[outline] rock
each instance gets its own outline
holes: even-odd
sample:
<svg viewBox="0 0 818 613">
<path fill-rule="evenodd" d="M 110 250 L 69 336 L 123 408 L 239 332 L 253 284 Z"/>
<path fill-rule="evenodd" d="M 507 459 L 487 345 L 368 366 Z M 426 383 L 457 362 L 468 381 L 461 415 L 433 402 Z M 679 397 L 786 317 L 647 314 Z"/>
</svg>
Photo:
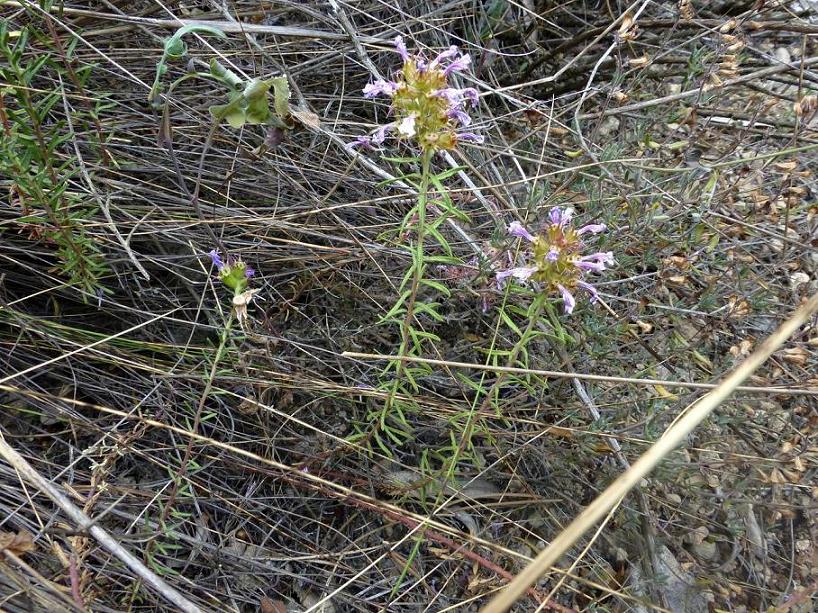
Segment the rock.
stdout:
<svg viewBox="0 0 818 613">
<path fill-rule="evenodd" d="M 603 137 L 607 137 L 617 131 L 620 125 L 620 120 L 615 116 L 608 116 L 600 125 L 598 131 L 599 135 Z"/>
<path fill-rule="evenodd" d="M 704 541 L 693 546 L 692 550 L 695 555 L 701 559 L 707 561 L 713 561 L 718 555 L 717 543 L 710 541 Z"/>
<path fill-rule="evenodd" d="M 791 63 L 792 57 L 790 51 L 785 47 L 777 47 L 774 52 L 774 56 L 779 62 L 787 64 Z"/>
<path fill-rule="evenodd" d="M 658 561 L 657 566 L 654 570 L 655 576 L 652 582 L 654 589 L 661 590 L 670 610 L 691 613 L 705 613 L 709 611 L 708 598 L 693 576 L 684 570 L 672 553 L 666 546 L 660 546 L 657 552 Z M 650 601 L 650 589 L 637 565 L 633 565 L 629 582 L 633 590 L 644 600 Z M 631 610 L 641 612 L 645 610 L 637 607 Z"/>
</svg>

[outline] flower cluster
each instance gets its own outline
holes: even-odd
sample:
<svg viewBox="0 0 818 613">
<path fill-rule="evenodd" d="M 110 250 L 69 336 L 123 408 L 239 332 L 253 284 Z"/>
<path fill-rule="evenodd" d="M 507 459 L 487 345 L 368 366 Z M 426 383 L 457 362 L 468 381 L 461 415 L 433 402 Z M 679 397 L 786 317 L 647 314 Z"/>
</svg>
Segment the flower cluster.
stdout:
<svg viewBox="0 0 818 613">
<path fill-rule="evenodd" d="M 601 272 L 614 263 L 612 252 L 599 252 L 588 255 L 581 255 L 584 246 L 582 237 L 587 234 L 598 234 L 607 228 L 602 224 L 591 224 L 575 229 L 572 225 L 573 209 L 554 207 L 549 214 L 549 223 L 542 233 L 535 237 L 518 222 L 514 222 L 507 228 L 511 235 L 527 240 L 531 246 L 529 265 L 509 269 L 497 273 L 498 284 L 511 276 L 521 281 L 534 281 L 542 284 L 546 292 L 559 292 L 563 300 L 565 312 L 571 314 L 576 304 L 574 291 L 579 288 L 589 292 L 592 302 L 597 299 L 597 291 L 593 286 L 582 279 L 587 272 Z"/>
<path fill-rule="evenodd" d="M 217 270 L 219 278 L 225 286 L 233 290 L 235 294 L 239 294 L 247 289 L 249 279 L 254 276 L 255 271 L 240 260 L 232 257 L 228 257 L 226 263 L 221 257 L 217 249 L 213 249 L 208 254 Z"/>
<path fill-rule="evenodd" d="M 472 120 L 465 109 L 478 105 L 478 91 L 473 88 L 458 89 L 450 86 L 449 78 L 452 74 L 465 71 L 471 63 L 469 54 L 461 54 L 456 46 L 452 46 L 429 62 L 420 55 L 410 55 L 401 36 L 395 39 L 396 50 L 404 61 L 402 70 L 394 81 L 380 79 L 367 85 L 362 92 L 367 99 L 383 95 L 392 99 L 391 112 L 396 120 L 379 128 L 374 134 L 360 137 L 351 143 L 352 146 L 371 147 L 382 144 L 388 132 L 396 132 L 399 137 L 411 138 L 425 151 L 433 152 L 454 149 L 458 143 L 463 141 L 482 142 L 482 137 L 470 132 L 458 132 L 458 128 L 469 126 Z"/>
<path fill-rule="evenodd" d="M 218 273 L 218 277 L 226 287 L 232 289 L 234 294 L 232 300 L 238 322 L 243 329 L 248 317 L 247 308 L 258 289 L 248 289 L 249 279 L 254 276 L 255 271 L 241 260 L 228 256 L 227 261 L 224 261 L 217 250 L 213 249 L 208 254 Z"/>
</svg>

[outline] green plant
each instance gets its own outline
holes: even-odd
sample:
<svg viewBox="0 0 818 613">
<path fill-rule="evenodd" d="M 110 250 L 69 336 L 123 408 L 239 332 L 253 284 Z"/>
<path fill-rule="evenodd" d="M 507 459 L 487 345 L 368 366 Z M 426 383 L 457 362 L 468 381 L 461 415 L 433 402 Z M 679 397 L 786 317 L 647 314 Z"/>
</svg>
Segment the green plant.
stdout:
<svg viewBox="0 0 818 613">
<path fill-rule="evenodd" d="M 58 262 L 58 271 L 86 293 L 86 297 L 99 289 L 101 276 L 108 270 L 99 246 L 85 231 L 85 225 L 97 210 L 81 194 L 70 189 L 79 162 L 67 144 L 75 137 L 55 110 L 65 94 L 62 88 L 54 89 L 48 82 L 62 82 L 62 76 L 69 72 L 68 66 L 73 60 L 76 38 L 56 52 L 53 40 L 34 26 L 33 20 L 28 25 L 12 33 L 7 22 L 0 23 L 0 54 L 5 61 L 0 70 L 4 84 L 0 90 L 0 121 L 4 138 L 0 139 L 0 174 L 9 178 L 10 203 L 19 207 L 22 214 L 16 221 L 31 237 L 55 245 Z M 70 80 L 83 87 L 91 72 L 91 65 L 78 69 L 70 68 Z M 78 110 L 74 122 L 92 120 L 87 111 Z"/>
<path fill-rule="evenodd" d="M 411 262 L 398 287 L 399 297 L 379 323 L 399 326 L 400 338 L 396 359 L 390 361 L 381 374 L 380 389 L 386 394 L 383 405 L 369 413 L 370 430 L 360 434 L 358 438 L 371 437 L 384 453 L 391 455 L 389 443 L 400 445 L 412 436 L 406 414 L 417 408 L 413 397 L 419 390 L 418 379 L 431 371 L 427 365 L 407 362 L 404 358 L 421 355 L 427 343 L 440 343 L 440 337 L 423 327 L 423 320 L 431 323 L 444 321 L 439 302 L 435 300 L 435 293 L 450 297 L 450 289 L 428 275 L 430 265 L 460 265 L 440 228 L 451 216 L 469 220 L 454 204 L 443 182 L 460 169 L 450 169 L 437 173 L 432 170 L 433 157 L 439 152 L 455 149 L 461 141 L 481 141 L 477 135 L 458 131 L 459 127 L 469 125 L 471 120 L 465 110 L 467 104 L 476 105 L 478 94 L 474 88 L 457 89 L 449 85 L 450 74 L 464 70 L 470 65 L 470 57 L 451 47 L 429 62 L 420 55 L 409 55 L 401 37 L 395 39 L 396 49 L 403 60 L 402 71 L 395 81 L 377 80 L 364 88 L 364 97 L 389 96 L 395 121 L 381 127 L 372 135 L 359 136 L 351 145 L 367 148 L 382 145 L 388 132 L 394 132 L 410 144 L 412 155 L 405 157 L 384 157 L 397 166 L 409 166 L 410 170 L 398 178 L 417 190 L 417 201 L 405 214 L 397 235 L 406 239 Z M 435 243 L 439 251 L 430 255 L 428 242 Z M 429 213 L 433 205 L 437 215 L 432 218 Z"/>
</svg>

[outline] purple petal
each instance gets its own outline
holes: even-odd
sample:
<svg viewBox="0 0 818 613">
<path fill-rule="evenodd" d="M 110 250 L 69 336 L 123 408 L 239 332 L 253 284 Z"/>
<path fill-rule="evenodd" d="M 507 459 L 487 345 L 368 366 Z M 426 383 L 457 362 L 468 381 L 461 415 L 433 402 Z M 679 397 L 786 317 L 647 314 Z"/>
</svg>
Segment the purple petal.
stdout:
<svg viewBox="0 0 818 613">
<path fill-rule="evenodd" d="M 455 60 L 444 69 L 444 75 L 448 76 L 454 72 L 461 72 L 467 69 L 471 63 L 471 59 L 468 54 L 464 54 Z"/>
<path fill-rule="evenodd" d="M 437 90 L 432 93 L 433 96 L 445 98 L 451 107 L 459 106 L 463 99 L 462 90 L 457 88 L 442 88 L 444 89 Z"/>
<path fill-rule="evenodd" d="M 502 287 L 502 282 L 509 277 L 513 277 L 521 281 L 526 281 L 534 274 L 538 271 L 538 267 L 518 267 L 496 273 L 496 278 L 498 287 Z"/>
<path fill-rule="evenodd" d="M 442 52 L 434 59 L 430 65 L 430 67 L 434 67 L 440 64 L 442 61 L 454 56 L 458 54 L 458 48 L 453 45 L 446 50 Z M 444 74 L 448 74 L 448 72 L 444 71 Z"/>
<path fill-rule="evenodd" d="M 402 36 L 398 36 L 394 39 L 394 43 L 397 51 L 405 63 L 410 57 Z"/>
<path fill-rule="evenodd" d="M 564 309 L 566 314 L 571 314 L 575 308 L 576 302 L 575 298 L 568 289 L 563 286 L 558 284 L 557 286 L 562 296 L 564 303 Z"/>
<path fill-rule="evenodd" d="M 556 246 L 551 246 L 547 254 L 546 255 L 546 259 L 551 262 L 555 262 L 559 259 L 560 251 Z"/>
<path fill-rule="evenodd" d="M 574 261 L 574 265 L 582 270 L 586 270 L 598 272 L 605 270 L 607 265 L 608 266 L 615 264 L 612 252 L 599 252 L 588 256 L 584 256 L 578 260 Z"/>
<path fill-rule="evenodd" d="M 386 137 L 386 133 L 396 128 L 396 123 L 391 123 L 380 127 L 371 138 L 371 142 L 377 145 L 381 145 L 384 141 Z"/>
<path fill-rule="evenodd" d="M 576 267 L 584 271 L 589 271 L 600 272 L 606 269 L 604 263 L 596 262 L 576 261 L 573 262 Z"/>
<path fill-rule="evenodd" d="M 476 107 L 478 103 L 478 91 L 474 88 L 465 88 L 460 90 L 463 100 L 467 100 L 471 102 L 473 107 Z"/>
<path fill-rule="evenodd" d="M 255 270 L 251 267 L 246 265 L 245 270 L 245 277 L 248 279 L 254 276 L 255 274 Z"/>
<path fill-rule="evenodd" d="M 365 98 L 373 98 L 379 95 L 385 95 L 390 97 L 394 96 L 397 89 L 397 83 L 380 79 L 372 83 L 368 84 L 364 87 L 363 92 Z"/>
<path fill-rule="evenodd" d="M 578 286 L 582 288 L 591 294 L 590 301 L 591 303 L 595 303 L 599 298 L 597 290 L 592 285 L 587 283 L 583 281 L 577 281 Z"/>
<path fill-rule="evenodd" d="M 456 134 L 458 141 L 471 142 L 475 143 L 480 144 L 484 142 L 484 136 L 480 135 L 474 133 L 466 132 Z"/>
<path fill-rule="evenodd" d="M 553 207 L 549 213 L 549 218 L 552 224 L 563 227 L 569 223 L 573 216 L 573 209 L 569 208 Z"/>
<path fill-rule="evenodd" d="M 220 273 L 225 266 L 225 265 L 221 258 L 217 249 L 212 249 L 208 254 L 210 257 L 214 266 L 215 266 Z"/>
<path fill-rule="evenodd" d="M 594 261 L 609 265 L 613 265 L 615 262 L 612 251 L 606 252 L 599 252 L 582 257 L 582 261 Z"/>
<path fill-rule="evenodd" d="M 517 221 L 514 221 L 509 224 L 508 229 L 508 233 L 513 236 L 521 238 L 524 238 L 532 243 L 536 239 L 530 232 Z"/>
<path fill-rule="evenodd" d="M 580 228 L 577 232 L 580 236 L 586 233 L 597 234 L 605 231 L 608 227 L 604 224 L 589 224 Z"/>
<path fill-rule="evenodd" d="M 469 115 L 464 111 L 458 108 L 454 107 L 448 111 L 449 118 L 454 119 L 462 126 L 466 127 L 466 126 L 470 125 L 472 121 Z"/>
<path fill-rule="evenodd" d="M 462 89 L 449 87 L 434 91 L 432 96 L 445 97 L 451 107 L 463 105 L 462 104 L 466 101 L 472 102 L 472 106 L 476 106 L 478 102 L 478 91 L 474 88 L 464 88 Z"/>
<path fill-rule="evenodd" d="M 358 137 L 346 145 L 347 148 L 362 147 L 366 149 L 375 149 L 372 145 L 372 141 L 371 137 L 367 135 L 363 135 Z"/>
</svg>

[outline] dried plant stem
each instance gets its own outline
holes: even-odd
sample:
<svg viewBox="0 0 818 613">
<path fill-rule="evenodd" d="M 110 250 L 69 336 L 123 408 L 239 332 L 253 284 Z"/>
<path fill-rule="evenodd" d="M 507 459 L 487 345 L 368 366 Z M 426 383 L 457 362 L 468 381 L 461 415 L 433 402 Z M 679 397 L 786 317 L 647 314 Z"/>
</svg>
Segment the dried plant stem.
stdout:
<svg viewBox="0 0 818 613">
<path fill-rule="evenodd" d="M 180 610 L 189 613 L 199 613 L 201 609 L 158 576 L 124 548 L 102 528 L 94 523 L 83 511 L 74 505 L 62 491 L 40 474 L 15 450 L 5 440 L 0 433 L 0 454 L 8 464 L 14 468 L 21 477 L 46 494 L 80 529 L 89 533 L 97 540 L 104 549 L 113 555 L 169 602 Z"/>
<path fill-rule="evenodd" d="M 678 387 L 692 389 L 704 389 L 709 390 L 717 388 L 719 384 L 678 381 L 658 379 L 634 378 L 548 370 L 497 366 L 475 363 L 432 359 L 412 356 L 403 357 L 395 355 L 363 353 L 359 352 L 346 351 L 340 354 L 344 357 L 368 360 L 400 360 L 453 368 L 464 368 L 524 375 L 534 375 L 555 378 L 644 385 L 660 385 L 668 387 Z M 739 386 L 733 391 L 762 394 L 778 394 L 790 396 L 818 396 L 818 388 L 802 388 L 759 386 Z"/>
<path fill-rule="evenodd" d="M 786 321 L 752 354 L 715 389 L 690 406 L 680 418 L 627 470 L 574 519 L 504 590 L 493 598 L 483 609 L 483 613 L 500 613 L 507 610 L 532 585 L 574 544 L 635 486 L 661 462 L 663 458 L 685 441 L 686 437 L 714 410 L 738 388 L 740 383 L 752 374 L 793 334 L 818 310 L 818 293 L 805 303 Z"/>
</svg>

